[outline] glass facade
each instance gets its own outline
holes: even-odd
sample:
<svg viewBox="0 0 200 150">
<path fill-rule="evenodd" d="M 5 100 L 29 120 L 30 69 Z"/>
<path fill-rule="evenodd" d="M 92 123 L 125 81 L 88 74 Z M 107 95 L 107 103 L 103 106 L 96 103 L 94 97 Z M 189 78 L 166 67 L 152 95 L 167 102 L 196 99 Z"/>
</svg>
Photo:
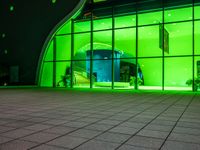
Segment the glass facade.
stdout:
<svg viewBox="0 0 200 150">
<path fill-rule="evenodd" d="M 143 10 L 135 11 L 131 11 L 127 13 L 120 13 L 120 6 L 114 6 L 108 10 L 108 14 L 106 14 L 106 9 L 96 10 L 88 16 L 73 20 L 66 22 L 60 30 L 55 35 L 49 43 L 44 55 L 40 73 L 40 86 L 54 87 L 89 88 L 103 88 L 122 89 L 145 90 L 179 90 L 196 91 L 200 90 L 200 11 L 200 5 L 195 3 L 182 6 Z"/>
</svg>

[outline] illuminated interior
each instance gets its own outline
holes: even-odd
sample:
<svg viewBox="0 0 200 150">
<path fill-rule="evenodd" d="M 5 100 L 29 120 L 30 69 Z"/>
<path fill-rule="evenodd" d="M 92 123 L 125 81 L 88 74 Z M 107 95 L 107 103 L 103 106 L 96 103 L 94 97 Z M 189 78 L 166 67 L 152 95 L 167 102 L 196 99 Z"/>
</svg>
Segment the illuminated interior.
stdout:
<svg viewBox="0 0 200 150">
<path fill-rule="evenodd" d="M 83 17 L 76 20 L 66 22 L 64 26 L 58 31 L 49 43 L 49 45 L 45 52 L 41 66 L 39 85 L 43 87 L 100 88 L 125 89 L 154 90 L 177 90 L 198 91 L 198 79 L 200 80 L 200 5 L 193 5 L 176 8 L 167 8 L 158 10 L 140 11 L 138 13 L 132 12 L 124 14 L 119 14 L 111 16 L 99 16 L 93 13 L 93 18 L 90 16 Z"/>
</svg>

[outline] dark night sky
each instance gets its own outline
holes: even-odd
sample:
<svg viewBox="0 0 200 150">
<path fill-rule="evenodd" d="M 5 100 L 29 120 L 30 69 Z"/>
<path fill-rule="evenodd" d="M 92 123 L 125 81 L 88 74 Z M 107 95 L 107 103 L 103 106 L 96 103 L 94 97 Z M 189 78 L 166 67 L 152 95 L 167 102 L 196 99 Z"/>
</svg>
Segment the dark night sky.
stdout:
<svg viewBox="0 0 200 150">
<path fill-rule="evenodd" d="M 0 25 L 0 65 L 9 68 L 9 66 L 19 66 L 19 80 L 20 84 L 28 84 L 32 85 L 35 84 L 36 73 L 38 62 L 39 57 L 42 47 L 47 36 L 56 24 L 61 20 L 75 7 L 79 0 L 57 0 L 55 4 L 50 0 L 35 1 L 35 0 L 8 0 L 4 1 L 0 1 L 0 20 L 1 18 Z M 10 11 L 12 5 L 14 7 L 13 11 Z"/>
</svg>

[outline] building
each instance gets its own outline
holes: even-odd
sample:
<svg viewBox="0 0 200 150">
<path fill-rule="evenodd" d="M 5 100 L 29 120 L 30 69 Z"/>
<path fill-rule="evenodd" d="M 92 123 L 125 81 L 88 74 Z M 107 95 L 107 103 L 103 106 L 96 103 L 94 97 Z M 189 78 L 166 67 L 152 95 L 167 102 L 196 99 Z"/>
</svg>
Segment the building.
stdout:
<svg viewBox="0 0 200 150">
<path fill-rule="evenodd" d="M 200 1 L 194 1 L 190 0 L 184 1 L 180 0 L 176 2 L 172 1 L 148 0 L 138 1 L 114 2 L 106 2 L 87 4 L 84 9 L 76 9 L 76 17 L 65 18 L 53 31 L 49 36 L 44 46 L 39 64 L 38 73 L 38 84 L 42 87 L 51 87 L 94 88 L 131 89 L 164 90 L 181 90 L 194 91 L 198 90 L 200 79 Z"/>
</svg>

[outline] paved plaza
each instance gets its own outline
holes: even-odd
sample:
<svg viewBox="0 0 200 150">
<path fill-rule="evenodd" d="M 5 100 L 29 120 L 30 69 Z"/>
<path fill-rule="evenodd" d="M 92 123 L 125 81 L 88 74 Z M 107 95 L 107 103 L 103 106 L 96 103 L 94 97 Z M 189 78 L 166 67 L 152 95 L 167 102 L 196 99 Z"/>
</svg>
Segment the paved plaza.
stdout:
<svg viewBox="0 0 200 150">
<path fill-rule="evenodd" d="M 160 92 L 115 92 L 111 91 L 105 92 L 58 89 L 40 89 L 34 88 L 32 89 L 0 89 L 0 150 L 71 150 L 160 150 L 200 150 L 200 94 L 191 93 Z"/>
</svg>

